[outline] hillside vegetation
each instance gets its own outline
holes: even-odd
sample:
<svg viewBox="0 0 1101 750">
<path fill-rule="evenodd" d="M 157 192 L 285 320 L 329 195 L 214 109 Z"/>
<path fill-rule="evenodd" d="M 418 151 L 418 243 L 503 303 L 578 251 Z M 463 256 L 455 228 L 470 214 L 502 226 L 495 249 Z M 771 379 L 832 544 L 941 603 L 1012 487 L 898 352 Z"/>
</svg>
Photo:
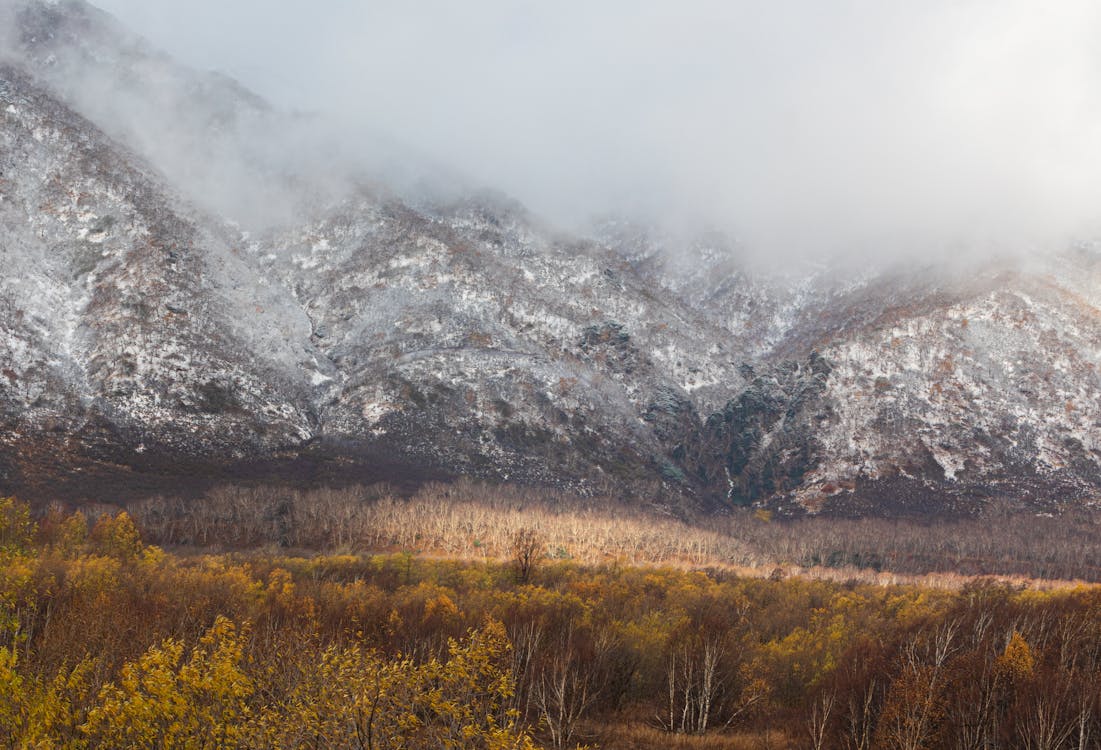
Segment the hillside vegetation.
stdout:
<svg viewBox="0 0 1101 750">
<path fill-rule="evenodd" d="M 171 553 L 145 543 L 129 514 L 105 515 L 91 523 L 81 514 L 52 513 L 34 522 L 26 507 L 7 499 L 0 509 L 0 729 L 10 747 L 520 748 L 531 747 L 859 748 L 1091 746 L 1101 735 L 1101 590 L 1079 586 L 1044 592 L 980 580 L 956 590 L 739 576 L 720 570 L 582 563 L 546 557 L 537 534 L 517 534 L 508 560 L 441 560 L 400 553 L 368 555 L 293 555 L 275 552 Z"/>
</svg>

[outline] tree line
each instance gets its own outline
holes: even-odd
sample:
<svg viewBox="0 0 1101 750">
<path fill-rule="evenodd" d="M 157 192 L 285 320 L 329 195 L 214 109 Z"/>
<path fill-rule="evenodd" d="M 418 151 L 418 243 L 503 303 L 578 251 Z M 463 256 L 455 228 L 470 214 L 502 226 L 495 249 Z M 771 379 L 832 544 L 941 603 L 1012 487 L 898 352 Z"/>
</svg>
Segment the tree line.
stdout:
<svg viewBox="0 0 1101 750">
<path fill-rule="evenodd" d="M 460 481 L 425 485 L 411 496 L 401 496 L 385 485 L 303 491 L 285 487 L 218 487 L 198 498 L 151 497 L 127 507 L 152 542 L 163 545 L 249 549 L 268 544 L 292 549 L 362 551 L 405 550 L 467 558 L 495 559 L 509 555 L 512 540 L 521 529 L 537 529 L 552 555 L 591 563 L 613 558 L 640 564 L 722 565 L 770 572 L 778 566 L 839 578 L 873 578 L 876 572 L 915 577 L 936 572 L 962 576 L 1002 575 L 1026 578 L 1101 581 L 1101 512 L 1087 508 L 1063 508 L 1061 512 L 1038 515 L 1019 508 L 992 506 L 979 517 L 932 521 L 918 519 L 808 517 L 783 520 L 764 510 L 733 509 L 726 515 L 674 517 L 664 508 L 626 504 L 612 496 L 582 497 L 550 489 Z"/>
</svg>

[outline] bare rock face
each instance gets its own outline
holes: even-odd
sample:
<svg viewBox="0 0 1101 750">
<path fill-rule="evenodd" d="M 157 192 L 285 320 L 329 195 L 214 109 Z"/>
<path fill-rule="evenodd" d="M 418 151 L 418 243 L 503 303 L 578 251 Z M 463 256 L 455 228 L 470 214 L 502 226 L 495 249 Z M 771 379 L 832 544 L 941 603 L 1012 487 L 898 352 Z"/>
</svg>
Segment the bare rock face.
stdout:
<svg viewBox="0 0 1101 750">
<path fill-rule="evenodd" d="M 966 514 L 1002 497 L 1045 507 L 1091 499 L 1101 485 L 1101 252 L 1090 246 L 1032 261 L 1006 261 L 956 270 L 886 267 L 753 272 L 721 237 L 679 243 L 612 221 L 586 239 L 562 236 L 502 197 L 470 193 L 430 200 L 394 194 L 334 168 L 305 146 L 294 161 L 270 158 L 279 138 L 257 141 L 251 133 L 310 132 L 227 79 L 183 69 L 84 3 L 0 0 L 0 19 L 7 35 L 0 65 L 0 492 L 110 498 L 129 492 L 176 491 L 237 477 L 295 481 L 405 481 L 463 475 L 589 490 L 616 489 L 675 506 L 712 509 L 757 503 L 795 512 Z"/>
</svg>

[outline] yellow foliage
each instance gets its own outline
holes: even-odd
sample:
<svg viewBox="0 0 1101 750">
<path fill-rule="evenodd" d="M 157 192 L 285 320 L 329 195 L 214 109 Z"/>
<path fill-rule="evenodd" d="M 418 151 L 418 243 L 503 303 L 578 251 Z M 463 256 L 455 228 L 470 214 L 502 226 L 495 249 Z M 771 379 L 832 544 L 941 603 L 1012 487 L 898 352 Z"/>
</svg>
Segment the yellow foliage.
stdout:
<svg viewBox="0 0 1101 750">
<path fill-rule="evenodd" d="M 0 555 L 6 556 L 26 554 L 35 532 L 35 525 L 30 517 L 29 507 L 12 497 L 0 497 Z"/>
<path fill-rule="evenodd" d="M 28 746 L 44 750 L 48 748 L 82 748 L 87 744 L 79 727 L 85 716 L 80 707 L 85 703 L 90 689 L 91 674 L 95 666 L 94 662 L 86 657 L 72 670 L 60 669 L 53 680 L 43 685 L 35 683 L 36 693 L 31 702 L 25 734 L 25 741 Z"/>
<path fill-rule="evenodd" d="M 17 603 L 30 595 L 34 578 L 35 568 L 33 561 L 25 558 L 15 558 L 4 562 L 0 562 L 0 613 L 8 613 L 15 607 Z"/>
<path fill-rule="evenodd" d="M 57 546 L 62 554 L 72 554 L 84 548 L 88 541 L 89 530 L 87 520 L 83 513 L 77 511 L 62 521 L 57 538 Z"/>
<path fill-rule="evenodd" d="M 93 527 L 91 533 L 91 539 L 95 548 L 103 554 L 124 561 L 131 561 L 136 559 L 141 555 L 143 548 L 140 533 L 128 513 L 123 511 L 114 516 L 104 515 L 99 518 Z"/>
<path fill-rule="evenodd" d="M 730 572 L 545 563 L 536 585 L 517 585 L 506 565 L 419 560 L 410 556 L 278 558 L 257 552 L 220 555 L 180 555 L 144 544 L 129 516 L 100 519 L 90 537 L 83 517 L 51 515 L 35 537 L 15 502 L 0 501 L 0 521 L 15 540 L 0 552 L 0 746 L 46 748 L 253 748 L 346 747 L 530 750 L 532 726 L 550 731 L 553 713 L 575 711 L 581 732 L 667 704 L 711 712 L 709 728 L 775 719 L 804 721 L 812 699 L 837 700 L 827 727 L 841 727 L 842 711 L 860 711 L 866 747 L 939 743 L 979 695 L 1007 737 L 1024 729 L 1010 726 L 1050 677 L 1056 699 L 1097 673 L 1092 644 L 1101 642 L 1101 589 L 1039 594 L 983 586 L 963 593 L 913 587 L 844 585 L 793 577 L 780 581 L 734 577 Z M 1030 646 L 1012 624 L 1031 634 L 1035 623 L 1055 624 Z M 233 623 L 253 623 L 243 634 Z"/>
<path fill-rule="evenodd" d="M 14 647 L 0 649 L 0 739 L 6 740 L 10 746 L 30 747 L 43 749 L 83 747 L 84 739 L 79 733 L 80 711 L 75 707 L 84 702 L 89 687 L 89 674 L 94 666 L 90 659 L 84 659 L 72 670 L 61 669 L 52 680 L 42 682 L 34 677 L 20 674 L 18 670 L 18 650 Z"/>
<path fill-rule="evenodd" d="M 447 660 L 430 659 L 419 663 L 402 656 L 389 659 L 356 646 L 328 646 L 315 662 L 297 661 L 290 667 L 292 686 L 283 700 L 264 707 L 250 724 L 246 744 L 279 748 L 369 746 L 382 750 L 419 747 L 494 750 L 534 750 L 530 736 L 518 726 L 516 713 L 506 707 L 515 689 L 509 669 L 510 646 L 501 623 L 490 622 L 460 641 L 450 641 Z M 269 668 L 269 680 L 287 665 L 279 664 Z"/>
<path fill-rule="evenodd" d="M 1014 630 L 1002 655 L 998 657 L 995 666 L 998 673 L 1004 677 L 1014 680 L 1025 680 L 1032 676 L 1034 668 L 1034 657 L 1028 644 L 1018 631 Z"/>
<path fill-rule="evenodd" d="M 242 636 L 228 619 L 219 617 L 183 662 L 184 646 L 179 640 L 169 638 L 149 649 L 135 662 L 124 664 L 118 683 L 109 683 L 100 690 L 97 704 L 90 712 L 82 729 L 98 746 L 119 747 L 206 748 L 235 746 L 240 738 L 248 711 L 246 701 L 253 691 L 253 683 L 242 670 Z"/>
<path fill-rule="evenodd" d="M 54 554 L 66 558 L 74 557 L 86 551 L 88 540 L 88 522 L 84 514 L 78 511 L 66 516 L 59 510 L 55 508 L 50 510 L 40 524 L 38 531 L 38 541 Z"/>
<path fill-rule="evenodd" d="M 17 670 L 18 652 L 14 647 L 0 649 L 0 726 L 12 728 L 13 733 L 21 734 L 25 723 L 29 698 L 24 679 Z"/>
<path fill-rule="evenodd" d="M 98 592 L 106 592 L 117 587 L 120 579 L 121 565 L 117 559 L 96 555 L 84 555 L 70 562 L 66 568 L 67 584 L 74 593 L 92 595 Z"/>
</svg>

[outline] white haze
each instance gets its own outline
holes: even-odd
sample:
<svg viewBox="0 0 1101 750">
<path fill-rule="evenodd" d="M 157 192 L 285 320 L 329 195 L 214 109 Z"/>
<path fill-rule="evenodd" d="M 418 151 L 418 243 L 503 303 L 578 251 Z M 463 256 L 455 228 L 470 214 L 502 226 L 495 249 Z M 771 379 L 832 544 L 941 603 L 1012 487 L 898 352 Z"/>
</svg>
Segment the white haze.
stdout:
<svg viewBox="0 0 1101 750">
<path fill-rule="evenodd" d="M 465 174 L 471 182 L 502 190 L 559 224 L 579 225 L 594 215 L 622 211 L 654 221 L 724 230 L 769 257 L 845 253 L 921 256 L 973 249 L 1028 252 L 1101 236 L 1101 5 L 1093 0 L 1034 1 L 869 0 L 681 1 L 390 0 L 386 2 L 213 0 L 100 0 L 99 5 L 176 57 L 197 68 L 222 70 L 283 108 L 317 112 L 338 126 L 349 152 L 379 148 L 374 137 L 357 144 L 357 132 L 380 132 Z"/>
</svg>

